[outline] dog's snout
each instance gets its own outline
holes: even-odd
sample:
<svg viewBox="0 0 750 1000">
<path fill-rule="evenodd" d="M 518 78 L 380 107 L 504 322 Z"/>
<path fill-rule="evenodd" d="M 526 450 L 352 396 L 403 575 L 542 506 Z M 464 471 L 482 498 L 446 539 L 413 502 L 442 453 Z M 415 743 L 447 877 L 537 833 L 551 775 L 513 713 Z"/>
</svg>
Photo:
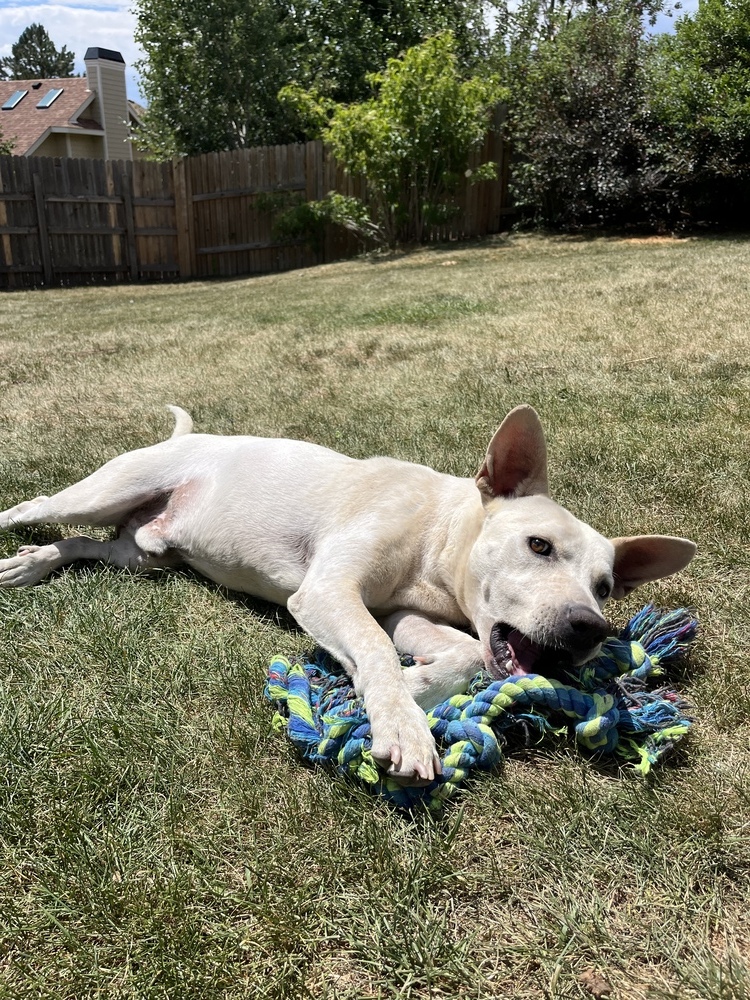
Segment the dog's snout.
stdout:
<svg viewBox="0 0 750 1000">
<path fill-rule="evenodd" d="M 587 606 L 582 604 L 569 605 L 566 611 L 566 620 L 568 636 L 568 642 L 571 648 L 582 652 L 596 647 L 610 635 L 611 630 L 606 620 L 600 615 Z"/>
</svg>

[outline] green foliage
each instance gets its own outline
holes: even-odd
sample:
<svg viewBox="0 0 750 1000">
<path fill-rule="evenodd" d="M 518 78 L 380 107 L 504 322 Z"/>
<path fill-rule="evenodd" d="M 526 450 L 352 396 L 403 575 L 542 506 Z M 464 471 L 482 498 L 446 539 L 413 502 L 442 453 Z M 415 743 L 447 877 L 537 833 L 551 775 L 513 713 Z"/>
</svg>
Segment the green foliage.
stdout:
<svg viewBox="0 0 750 1000">
<path fill-rule="evenodd" d="M 738 159 L 747 160 L 750 132 L 750 0 L 702 0 L 695 15 L 678 20 L 674 36 L 663 36 L 659 39 L 654 60 L 654 106 L 661 119 L 675 131 L 702 165 L 709 164 L 718 173 L 734 169 Z"/>
<path fill-rule="evenodd" d="M 293 138 L 284 117 L 276 94 L 287 79 L 287 51 L 290 41 L 288 18 L 284 7 L 275 0 L 258 0 L 251 5 L 244 0 L 224 0 L 215 4 L 183 4 L 173 0 L 137 0 L 134 8 L 138 19 L 136 38 L 147 56 L 138 66 L 148 107 L 138 138 L 158 158 L 287 141 Z"/>
<path fill-rule="evenodd" d="M 503 67 L 511 91 L 508 125 L 517 159 L 513 172 L 513 194 L 524 217 L 539 224 L 567 227 L 585 224 L 616 223 L 647 215 L 661 178 L 650 156 L 651 127 L 647 99 L 642 9 L 617 0 L 607 7 L 568 11 L 542 21 L 537 0 L 530 0 L 521 13 Z"/>
<path fill-rule="evenodd" d="M 174 0 L 136 0 L 134 8 L 137 18 L 136 38 L 146 54 L 139 66 L 148 109 L 141 137 L 143 146 L 160 157 L 292 141 L 316 135 L 321 125 L 310 102 L 301 101 L 300 94 L 316 92 L 333 101 L 351 102 L 371 95 L 368 74 L 383 69 L 388 58 L 448 25 L 458 38 L 456 51 L 463 66 L 473 64 L 487 45 L 486 0 L 384 0 L 376 4 L 363 0 L 316 0 L 301 6 L 282 0 L 219 0 L 212 4 L 182 4 Z"/>
<path fill-rule="evenodd" d="M 73 76 L 74 71 L 74 54 L 64 46 L 59 50 L 55 46 L 45 28 L 40 23 L 33 23 L 23 30 L 17 42 L 11 46 L 11 55 L 0 59 L 0 79 L 29 79 Z"/>
<path fill-rule="evenodd" d="M 2 131 L 0 129 L 0 155 L 8 155 L 12 154 L 15 143 L 13 139 L 5 137 Z"/>
<path fill-rule="evenodd" d="M 317 91 L 293 82 L 280 89 L 278 96 L 280 103 L 297 132 L 309 139 L 316 139 L 321 137 L 336 106 L 335 102 L 323 96 Z"/>
<path fill-rule="evenodd" d="M 324 245 L 326 227 L 330 224 L 339 225 L 356 235 L 363 245 L 373 244 L 380 245 L 385 243 L 384 233 L 375 221 L 371 219 L 367 206 L 358 198 L 331 191 L 324 199 L 306 202 L 302 201 L 285 208 L 277 217 L 274 223 L 274 235 L 284 241 L 302 240 L 317 254 L 321 253 Z"/>
<path fill-rule="evenodd" d="M 738 214 L 750 215 L 750 200 L 745 191 L 750 170 L 750 0 L 701 0 L 696 13 L 677 22 L 674 36 L 662 36 L 655 47 L 651 66 L 653 112 L 666 135 L 662 156 L 672 184 L 680 190 L 683 211 L 693 215 L 737 221 Z"/>
<path fill-rule="evenodd" d="M 658 1 L 611 0 L 591 6 L 578 0 L 567 0 L 562 9 L 547 5 L 547 0 L 525 0 L 515 14 L 503 20 L 498 65 L 511 93 L 508 126 L 516 156 L 512 180 L 514 197 L 524 219 L 539 224 L 566 227 L 633 222 L 677 229 L 698 222 L 749 223 L 750 205 L 747 180 L 750 175 L 750 0 L 701 0 L 697 13 L 677 22 L 675 34 L 647 39 L 643 24 L 658 11 Z"/>
<path fill-rule="evenodd" d="M 489 128 L 491 110 L 504 94 L 495 78 L 487 75 L 462 79 L 455 52 L 455 39 L 446 31 L 407 51 L 401 59 L 392 59 L 383 73 L 370 76 L 378 96 L 358 104 L 337 106 L 323 135 L 336 157 L 351 174 L 365 176 L 375 223 L 388 242 L 421 240 L 427 226 L 445 221 L 454 209 L 451 199 L 466 171 L 469 153 L 481 144 Z M 485 178 L 492 168 L 484 164 L 480 178 Z"/>
<path fill-rule="evenodd" d="M 349 103 L 369 98 L 372 92 L 369 75 L 383 70 L 389 58 L 396 58 L 406 50 L 443 31 L 451 31 L 455 40 L 455 53 L 459 63 L 465 69 L 473 68 L 485 53 L 489 37 L 488 16 L 494 5 L 486 0 L 378 0 L 314 0 L 294 9 L 302 43 L 299 48 L 300 70 L 295 80 L 339 102 Z"/>
</svg>

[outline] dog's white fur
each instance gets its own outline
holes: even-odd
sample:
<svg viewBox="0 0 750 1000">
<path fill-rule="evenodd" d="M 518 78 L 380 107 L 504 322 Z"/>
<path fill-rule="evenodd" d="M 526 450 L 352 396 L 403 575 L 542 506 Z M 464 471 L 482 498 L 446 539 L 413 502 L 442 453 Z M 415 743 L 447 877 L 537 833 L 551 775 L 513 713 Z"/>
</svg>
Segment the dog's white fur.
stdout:
<svg viewBox="0 0 750 1000">
<path fill-rule="evenodd" d="M 565 647 L 572 629 L 583 633 L 569 649 L 572 662 L 586 660 L 597 653 L 603 636 L 600 610 L 608 596 L 620 597 L 640 584 L 683 569 L 694 555 L 693 542 L 654 535 L 609 541 L 548 498 L 545 439 L 535 410 L 525 405 L 512 410 L 494 436 L 476 481 L 448 476 L 422 466 L 386 458 L 355 460 L 316 445 L 297 441 L 191 434 L 192 420 L 182 409 L 171 407 L 178 423 L 170 440 L 116 457 L 84 480 L 53 496 L 24 502 L 0 514 L 0 528 L 49 522 L 120 527 L 117 538 L 108 542 L 76 537 L 41 546 L 23 546 L 15 557 L 0 561 L 0 587 L 25 586 L 78 559 L 97 559 L 135 570 L 185 563 L 219 584 L 288 606 L 296 621 L 343 664 L 364 700 L 373 730 L 373 755 L 404 781 L 430 781 L 440 766 L 423 710 L 463 689 L 482 663 L 495 663 L 490 635 L 496 622 L 506 623 L 536 642 Z M 417 665 L 402 671 L 397 650 L 415 654 Z M 533 551 L 529 542 L 541 540 L 552 546 L 549 554 Z"/>
</svg>

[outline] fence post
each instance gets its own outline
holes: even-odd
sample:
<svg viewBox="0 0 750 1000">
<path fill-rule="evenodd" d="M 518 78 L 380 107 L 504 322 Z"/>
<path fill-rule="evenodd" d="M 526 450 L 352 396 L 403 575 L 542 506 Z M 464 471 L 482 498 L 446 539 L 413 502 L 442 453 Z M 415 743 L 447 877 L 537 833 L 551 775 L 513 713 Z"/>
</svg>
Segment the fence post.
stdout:
<svg viewBox="0 0 750 1000">
<path fill-rule="evenodd" d="M 118 161 L 115 165 L 118 172 L 120 172 L 124 211 L 129 270 L 131 280 L 137 281 L 139 277 L 139 270 L 137 254 L 133 200 L 133 176 L 132 161 Z"/>
<path fill-rule="evenodd" d="M 0 238 L 0 263 L 10 267 L 13 263 L 10 234 L 3 234 Z M 0 228 L 8 226 L 8 221 L 7 202 L 0 197 Z M 14 277 L 11 271 L 7 271 L 7 286 L 3 280 L 2 273 L 0 273 L 0 287 L 14 287 Z M 2 165 L 3 161 L 0 161 L 0 193 L 4 192 L 3 174 Z M 5 162 L 9 162 L 9 156 Z"/>
<path fill-rule="evenodd" d="M 40 245 L 40 251 L 43 267 L 44 281 L 47 286 L 51 286 L 53 282 L 53 272 L 47 225 L 46 212 L 43 188 L 40 175 L 34 170 L 33 177 L 34 194 Z"/>
<path fill-rule="evenodd" d="M 189 176 L 187 167 L 188 162 L 186 157 L 175 157 L 172 161 L 172 174 L 175 211 L 175 221 L 177 232 L 178 260 L 181 278 L 191 277 L 195 272 L 193 261 L 192 202 Z"/>
</svg>

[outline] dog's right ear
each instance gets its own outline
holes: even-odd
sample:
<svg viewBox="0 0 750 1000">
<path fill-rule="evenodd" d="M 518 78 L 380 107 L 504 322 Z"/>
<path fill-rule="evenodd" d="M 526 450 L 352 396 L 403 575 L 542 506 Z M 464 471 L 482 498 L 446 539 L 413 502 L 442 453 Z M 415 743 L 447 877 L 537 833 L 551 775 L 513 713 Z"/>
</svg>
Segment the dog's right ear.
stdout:
<svg viewBox="0 0 750 1000">
<path fill-rule="evenodd" d="M 548 493 L 546 442 L 542 426 L 536 411 L 530 405 L 519 405 L 508 414 L 492 438 L 483 464 L 476 477 L 476 482 L 484 503 L 496 497 L 512 498 Z"/>
</svg>

